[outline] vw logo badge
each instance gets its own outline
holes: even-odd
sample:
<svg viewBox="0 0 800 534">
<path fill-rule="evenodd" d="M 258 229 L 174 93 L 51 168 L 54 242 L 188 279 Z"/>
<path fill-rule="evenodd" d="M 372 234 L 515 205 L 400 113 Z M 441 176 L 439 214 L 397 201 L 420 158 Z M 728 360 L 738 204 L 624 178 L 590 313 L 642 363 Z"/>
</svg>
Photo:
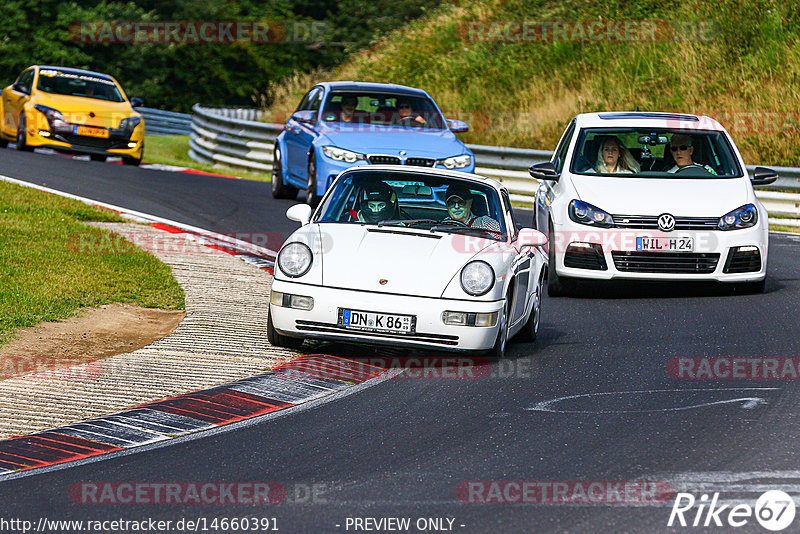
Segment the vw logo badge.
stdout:
<svg viewBox="0 0 800 534">
<path fill-rule="evenodd" d="M 379 284 L 382 285 L 386 285 L 388 282 L 388 280 L 386 279 L 379 279 Z"/>
<path fill-rule="evenodd" d="M 399 153 L 400 156 L 405 156 L 407 153 L 408 152 L 404 150 L 400 150 Z"/>
<path fill-rule="evenodd" d="M 658 219 L 658 227 L 661 231 L 668 232 L 674 230 L 676 222 L 674 217 L 670 214 L 661 214 Z"/>
</svg>

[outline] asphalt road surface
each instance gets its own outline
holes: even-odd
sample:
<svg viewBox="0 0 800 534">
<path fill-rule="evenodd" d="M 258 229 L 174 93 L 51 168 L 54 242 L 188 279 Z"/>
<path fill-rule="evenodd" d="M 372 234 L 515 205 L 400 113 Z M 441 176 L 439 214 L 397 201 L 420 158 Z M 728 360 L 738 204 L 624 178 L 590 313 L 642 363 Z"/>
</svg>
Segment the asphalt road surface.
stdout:
<svg viewBox="0 0 800 534">
<path fill-rule="evenodd" d="M 799 239 L 772 233 L 767 291 L 762 295 L 732 295 L 714 286 L 586 286 L 584 298 L 545 299 L 539 340 L 534 344 L 511 343 L 508 362 L 475 362 L 472 375 L 448 379 L 404 374 L 314 407 L 137 452 L 0 482 L 0 518 L 64 520 L 173 520 L 171 531 L 178 532 L 175 521 L 222 518 L 274 518 L 280 532 L 452 531 L 457 532 L 666 532 L 674 496 L 620 503 L 614 490 L 594 491 L 600 502 L 546 498 L 545 488 L 586 488 L 592 483 L 645 481 L 699 498 L 719 492 L 719 501 L 752 503 L 766 489 L 782 489 L 798 499 L 800 474 L 798 459 L 800 395 L 796 379 L 681 379 L 668 372 L 677 357 L 796 358 L 800 288 Z M 268 184 L 148 170 L 0 150 L 0 174 L 221 232 L 275 232 L 285 237 L 296 226 L 283 216 L 291 202 L 272 200 Z M 275 505 L 174 503 L 168 504 L 90 504 L 77 497 L 88 482 L 174 483 L 179 482 L 278 482 L 288 495 Z M 320 345 L 314 350 L 357 358 L 382 354 L 367 347 Z M 523 481 L 539 488 L 524 503 L 510 481 Z M 364 519 L 409 518 L 408 530 L 389 530 L 396 523 L 365 523 Z M 753 516 L 741 531 L 764 531 Z M 727 511 L 720 516 L 725 525 L 707 531 L 728 530 Z M 443 355 L 410 353 L 420 358 Z M 685 517 L 693 522 L 696 508 Z"/>
</svg>

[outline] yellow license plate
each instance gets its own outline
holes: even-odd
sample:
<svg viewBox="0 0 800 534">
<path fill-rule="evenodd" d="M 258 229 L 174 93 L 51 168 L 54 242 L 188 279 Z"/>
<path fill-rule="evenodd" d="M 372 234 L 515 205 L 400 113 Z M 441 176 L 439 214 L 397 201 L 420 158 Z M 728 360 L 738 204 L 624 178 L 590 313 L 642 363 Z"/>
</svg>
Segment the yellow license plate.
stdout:
<svg viewBox="0 0 800 534">
<path fill-rule="evenodd" d="M 105 129 L 83 126 L 77 126 L 75 130 L 75 135 L 103 138 L 109 138 L 109 131 Z"/>
</svg>

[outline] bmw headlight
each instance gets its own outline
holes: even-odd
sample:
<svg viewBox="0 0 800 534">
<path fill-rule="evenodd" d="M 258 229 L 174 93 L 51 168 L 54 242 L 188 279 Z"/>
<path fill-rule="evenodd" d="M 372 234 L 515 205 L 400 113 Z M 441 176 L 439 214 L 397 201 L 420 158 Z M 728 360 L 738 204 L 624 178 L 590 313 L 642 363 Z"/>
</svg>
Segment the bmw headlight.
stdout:
<svg viewBox="0 0 800 534">
<path fill-rule="evenodd" d="M 120 124 L 119 129 L 123 130 L 131 134 L 135 129 L 141 122 L 141 117 L 129 117 L 121 120 Z"/>
<path fill-rule="evenodd" d="M 571 220 L 580 224 L 607 228 L 615 226 L 612 216 L 604 211 L 588 203 L 578 200 L 572 200 L 568 207 L 569 216 Z"/>
<path fill-rule="evenodd" d="M 353 163 L 360 160 L 364 160 L 366 156 L 362 154 L 348 150 L 333 146 L 323 147 L 323 153 L 328 157 L 335 160 L 349 163 Z"/>
<path fill-rule="evenodd" d="M 454 169 L 463 168 L 469 166 L 471 162 L 471 155 L 461 155 L 457 156 L 451 157 L 441 160 L 441 164 L 448 169 Z"/>
<path fill-rule="evenodd" d="M 294 278 L 303 276 L 308 272 L 312 264 L 313 257 L 311 250 L 307 245 L 297 242 L 293 242 L 283 247 L 278 256 L 277 261 L 279 267 L 282 272 L 288 276 Z"/>
<path fill-rule="evenodd" d="M 473 296 L 480 296 L 485 294 L 493 287 L 495 280 L 495 275 L 491 266 L 484 261 L 478 260 L 469 263 L 461 270 L 461 285 L 465 292 Z"/>
<path fill-rule="evenodd" d="M 758 217 L 757 209 L 754 204 L 748 204 L 736 209 L 721 217 L 718 223 L 719 230 L 728 230 L 741 229 L 751 227 L 757 223 Z"/>
</svg>

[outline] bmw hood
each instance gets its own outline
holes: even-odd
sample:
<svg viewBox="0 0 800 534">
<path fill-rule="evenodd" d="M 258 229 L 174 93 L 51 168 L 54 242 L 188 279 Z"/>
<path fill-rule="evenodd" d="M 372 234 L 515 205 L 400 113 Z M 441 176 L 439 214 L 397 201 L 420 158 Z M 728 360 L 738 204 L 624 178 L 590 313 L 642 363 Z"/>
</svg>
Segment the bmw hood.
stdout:
<svg viewBox="0 0 800 534">
<path fill-rule="evenodd" d="M 750 186 L 747 178 L 714 179 L 642 178 L 627 178 L 573 175 L 572 181 L 579 199 L 591 204 L 611 214 L 640 215 L 657 215 L 668 213 L 679 216 L 698 217 L 712 217 L 721 216 L 733 209 L 752 201 L 749 194 Z"/>
<path fill-rule="evenodd" d="M 397 155 L 402 150 L 406 151 L 408 156 L 423 156 L 439 158 L 449 157 L 469 153 L 464 144 L 456 138 L 450 130 L 441 130 L 375 125 L 338 125 L 334 127 L 327 126 L 321 129 L 321 145 L 331 145 L 365 154 L 380 154 Z"/>
<path fill-rule="evenodd" d="M 327 224 L 319 226 L 322 248 L 322 281 L 325 286 L 398 294 L 439 297 L 464 265 L 478 252 L 495 242 L 489 240 L 469 238 L 456 234 L 432 233 L 428 231 L 391 227 L 364 226 L 356 224 Z"/>
</svg>

